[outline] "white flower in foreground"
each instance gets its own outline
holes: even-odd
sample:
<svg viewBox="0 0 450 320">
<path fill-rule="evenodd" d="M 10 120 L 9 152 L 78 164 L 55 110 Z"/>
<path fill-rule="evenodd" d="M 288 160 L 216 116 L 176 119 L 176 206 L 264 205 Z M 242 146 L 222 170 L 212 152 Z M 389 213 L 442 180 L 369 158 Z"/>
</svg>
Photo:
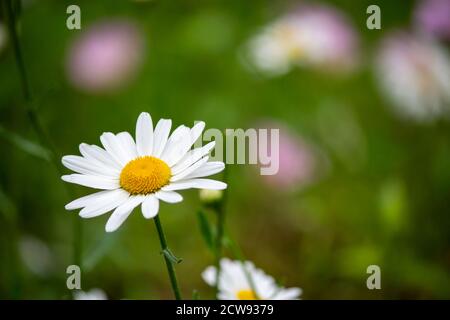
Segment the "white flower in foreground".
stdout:
<svg viewBox="0 0 450 320">
<path fill-rule="evenodd" d="M 107 300 L 107 297 L 104 291 L 96 288 L 97 289 L 90 289 L 92 290 L 86 292 L 84 291 L 76 291 L 74 294 L 74 299 L 77 300 Z"/>
<path fill-rule="evenodd" d="M 273 278 L 254 266 L 252 262 L 246 261 L 244 264 L 239 261 L 232 261 L 224 257 L 221 261 L 221 269 L 219 277 L 219 293 L 218 298 L 221 300 L 289 300 L 299 299 L 302 291 L 300 288 L 285 288 L 278 286 Z M 211 286 L 215 286 L 216 280 L 216 268 L 210 265 L 202 274 L 203 279 Z M 253 285 L 253 289 L 249 281 L 249 277 Z M 245 267 L 246 272 L 243 271 Z"/>
<path fill-rule="evenodd" d="M 92 218 L 114 210 L 107 223 L 105 228 L 107 232 L 112 232 L 118 229 L 136 207 L 141 205 L 143 216 L 148 219 L 157 216 L 159 208 L 159 201 L 174 203 L 182 201 L 182 196 L 174 191 L 194 188 L 220 190 L 225 189 L 227 185 L 223 182 L 202 178 L 217 173 L 224 169 L 224 162 L 208 162 L 208 153 L 214 148 L 215 142 L 211 142 L 202 147 L 191 150 L 192 145 L 200 136 L 205 126 L 205 122 L 198 122 L 191 128 L 182 125 L 175 129 L 170 136 L 171 120 L 161 119 L 154 129 L 151 117 L 148 113 L 141 113 L 137 121 L 136 132 L 136 143 L 128 131 L 115 134 L 108 132 L 102 134 L 100 139 L 104 148 L 83 143 L 79 147 L 82 156 L 63 156 L 62 161 L 63 165 L 78 173 L 61 176 L 64 181 L 102 190 L 104 190 L 75 200 L 65 206 L 66 210 L 82 209 L 79 214 L 82 218 Z"/>
</svg>

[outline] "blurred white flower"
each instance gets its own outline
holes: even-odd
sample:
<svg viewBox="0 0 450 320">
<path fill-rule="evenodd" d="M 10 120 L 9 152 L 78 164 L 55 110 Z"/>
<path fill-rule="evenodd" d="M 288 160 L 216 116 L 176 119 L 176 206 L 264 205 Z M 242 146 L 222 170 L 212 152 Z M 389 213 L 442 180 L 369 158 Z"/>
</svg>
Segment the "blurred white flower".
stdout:
<svg viewBox="0 0 450 320">
<path fill-rule="evenodd" d="M 143 59 L 144 53 L 144 38 L 137 26 L 132 22 L 125 20 L 111 20 L 92 25 L 75 40 L 69 49 L 66 66 L 67 75 L 70 82 L 76 87 L 81 90 L 89 92 L 96 92 L 111 91 L 119 88 L 125 85 L 135 74 Z"/>
<path fill-rule="evenodd" d="M 450 40 L 450 0 L 422 0 L 419 1 L 415 10 L 414 11 L 414 15 L 415 25 L 419 30 L 443 39 Z"/>
<path fill-rule="evenodd" d="M 323 69 L 329 71 L 347 71 L 353 69 L 357 63 L 359 54 L 358 35 L 345 16 L 331 6 L 317 5 L 304 5 L 277 20 L 262 30 L 262 32 L 250 40 L 248 49 L 250 62 L 259 70 L 270 75 L 278 75 L 288 72 L 294 65 L 308 66 Z"/>
<path fill-rule="evenodd" d="M 298 299 L 303 291 L 299 288 L 288 288 L 280 287 L 271 276 L 267 275 L 261 270 L 256 268 L 251 262 L 247 261 L 243 263 L 239 261 L 233 261 L 226 258 L 221 259 L 221 270 L 219 276 L 219 291 L 218 298 L 221 300 L 255 300 L 259 299 L 264 300 L 293 300 Z M 203 279 L 208 285 L 215 286 L 216 280 L 216 268 L 210 265 L 202 274 Z M 244 267 L 246 271 L 244 273 Z M 249 280 L 251 278 L 251 284 Z"/>
<path fill-rule="evenodd" d="M 74 299 L 77 300 L 107 300 L 107 297 L 104 291 L 100 289 L 96 288 L 94 288 L 89 291 L 85 292 L 86 291 L 76 291 L 74 294 Z"/>
<path fill-rule="evenodd" d="M 63 156 L 62 161 L 63 165 L 78 173 L 61 176 L 64 181 L 89 187 L 104 190 L 75 200 L 65 206 L 66 210 L 82 209 L 79 214 L 82 218 L 92 218 L 114 210 L 107 223 L 105 228 L 107 232 L 112 232 L 118 229 L 136 207 L 141 205 L 143 216 L 148 219 L 153 218 L 159 213 L 159 201 L 170 203 L 182 202 L 182 195 L 174 191 L 195 188 L 221 190 L 226 188 L 226 184 L 220 181 L 203 178 L 221 172 L 225 167 L 223 162 L 213 161 L 208 162 L 209 158 L 208 153 L 215 147 L 215 142 L 211 142 L 202 147 L 190 150 L 192 146 L 201 135 L 205 126 L 204 122 L 197 122 L 192 129 L 181 124 L 169 137 L 172 121 L 165 119 L 161 119 L 153 130 L 153 123 L 149 113 L 142 112 L 138 118 L 136 128 L 136 143 L 128 131 L 115 134 L 109 132 L 103 133 L 100 139 L 105 149 L 83 143 L 79 147 L 82 156 Z"/>
<path fill-rule="evenodd" d="M 430 39 L 400 32 L 396 32 L 388 37 L 383 41 L 377 56 L 376 67 L 376 73 L 381 87 L 394 106 L 397 113 L 404 117 L 423 122 L 434 120 L 449 111 L 450 105 L 450 61 L 444 49 Z"/>
</svg>

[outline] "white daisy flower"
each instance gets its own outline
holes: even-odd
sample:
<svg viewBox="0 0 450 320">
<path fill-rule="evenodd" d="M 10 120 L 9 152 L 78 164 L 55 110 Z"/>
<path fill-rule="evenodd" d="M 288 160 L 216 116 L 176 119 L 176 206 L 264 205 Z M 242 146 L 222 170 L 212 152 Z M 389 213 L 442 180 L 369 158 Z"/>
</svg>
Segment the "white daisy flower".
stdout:
<svg viewBox="0 0 450 320">
<path fill-rule="evenodd" d="M 104 291 L 100 289 L 94 288 L 96 289 L 90 289 L 92 290 L 86 292 L 84 291 L 76 291 L 74 294 L 74 299 L 77 300 L 107 300 L 107 297 Z"/>
<path fill-rule="evenodd" d="M 298 299 L 302 292 L 301 288 L 284 288 L 276 284 L 274 278 L 264 273 L 261 269 L 257 269 L 251 262 L 247 261 L 243 263 L 239 261 L 232 261 L 224 257 L 221 261 L 221 270 L 219 276 L 219 291 L 218 298 L 221 300 L 255 300 L 259 299 L 264 300 L 293 300 Z M 215 286 L 216 280 L 216 268 L 210 265 L 202 274 L 204 281 L 211 286 Z"/>
<path fill-rule="evenodd" d="M 215 142 L 211 142 L 202 147 L 191 150 L 192 145 L 200 136 L 205 126 L 205 122 L 198 122 L 191 128 L 182 125 L 175 129 L 170 136 L 171 120 L 161 119 L 154 129 L 150 113 L 141 113 L 137 121 L 136 132 L 136 143 L 128 131 L 115 134 L 108 132 L 102 134 L 100 139 L 104 148 L 94 145 L 80 144 L 79 148 L 82 156 L 69 155 L 62 158 L 62 164 L 77 173 L 61 176 L 64 181 L 102 190 L 102 191 L 74 200 L 64 207 L 68 210 L 81 209 L 79 215 L 84 218 L 92 218 L 114 210 L 107 223 L 105 228 L 107 232 L 112 232 L 118 229 L 136 207 L 141 205 L 143 216 L 148 219 L 157 216 L 159 208 L 159 201 L 174 203 L 182 201 L 182 196 L 175 191 L 193 188 L 220 190 L 225 189 L 227 185 L 223 182 L 202 178 L 217 173 L 224 169 L 224 162 L 208 162 L 208 153 L 215 147 Z"/>
</svg>

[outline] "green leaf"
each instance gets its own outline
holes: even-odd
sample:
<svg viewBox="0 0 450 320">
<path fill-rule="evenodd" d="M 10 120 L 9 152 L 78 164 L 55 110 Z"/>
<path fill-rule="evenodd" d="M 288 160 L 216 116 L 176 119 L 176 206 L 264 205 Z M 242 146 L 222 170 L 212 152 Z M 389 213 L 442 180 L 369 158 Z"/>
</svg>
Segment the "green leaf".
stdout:
<svg viewBox="0 0 450 320">
<path fill-rule="evenodd" d="M 192 300 L 199 300 L 199 294 L 198 290 L 194 289 L 192 293 Z"/>
<path fill-rule="evenodd" d="M 200 231 L 205 242 L 207 246 L 210 250 L 214 250 L 214 240 L 212 228 L 203 210 L 199 210 L 197 213 L 197 217 L 198 217 Z"/>
<path fill-rule="evenodd" d="M 167 259 L 168 259 L 173 263 L 178 264 L 182 262 L 182 259 L 181 259 L 177 257 L 167 248 L 168 249 L 164 249 L 162 252 Z"/>
<path fill-rule="evenodd" d="M 21 150 L 29 154 L 42 159 L 49 161 L 51 160 L 51 156 L 50 151 L 40 145 L 21 136 L 15 133 L 8 130 L 0 125 L 0 137 L 2 137 L 16 147 Z"/>
</svg>

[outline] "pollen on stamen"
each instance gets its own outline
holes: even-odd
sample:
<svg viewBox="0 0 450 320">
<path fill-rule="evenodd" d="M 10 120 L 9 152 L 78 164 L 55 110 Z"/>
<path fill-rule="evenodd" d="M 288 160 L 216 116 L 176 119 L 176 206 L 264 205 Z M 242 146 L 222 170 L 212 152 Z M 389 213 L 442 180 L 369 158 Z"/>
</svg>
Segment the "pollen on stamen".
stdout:
<svg viewBox="0 0 450 320">
<path fill-rule="evenodd" d="M 135 159 L 127 163 L 120 174 L 120 186 L 125 190 L 134 195 L 141 194 L 143 195 L 153 193 L 157 191 L 169 183 L 171 176 L 171 172 L 170 168 L 163 160 L 150 156 L 143 156 Z"/>
</svg>

